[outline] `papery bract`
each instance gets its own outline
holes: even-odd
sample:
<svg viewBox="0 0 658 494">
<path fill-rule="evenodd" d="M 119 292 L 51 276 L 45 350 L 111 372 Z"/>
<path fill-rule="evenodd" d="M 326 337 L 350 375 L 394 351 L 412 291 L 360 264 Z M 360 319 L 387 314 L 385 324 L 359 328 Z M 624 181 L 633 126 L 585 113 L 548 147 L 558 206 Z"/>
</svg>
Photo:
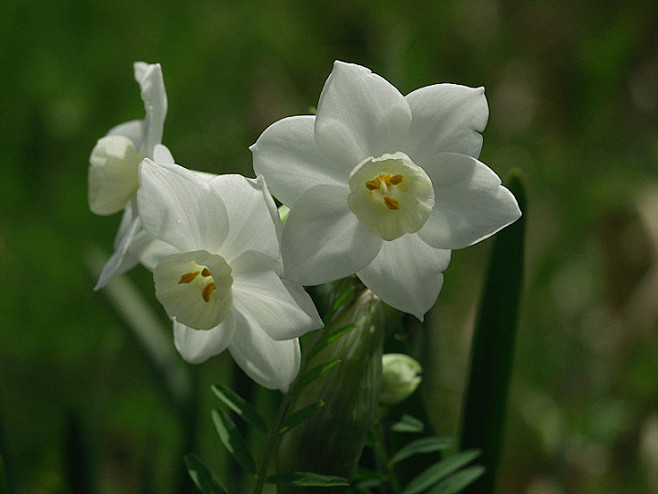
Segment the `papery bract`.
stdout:
<svg viewBox="0 0 658 494">
<path fill-rule="evenodd" d="M 136 195 L 143 227 L 151 235 L 170 247 L 172 252 L 161 257 L 154 270 L 155 294 L 174 322 L 175 347 L 188 362 L 199 363 L 227 349 L 241 368 L 255 381 L 268 388 L 286 390 L 299 371 L 300 353 L 298 337 L 311 330 L 322 327 L 322 323 L 310 298 L 300 284 L 281 279 L 282 269 L 278 237 L 281 224 L 275 205 L 262 178 L 248 179 L 238 175 L 223 175 L 207 180 L 175 164 L 157 163 L 146 158 L 140 166 L 140 186 Z"/>
<path fill-rule="evenodd" d="M 291 209 L 282 232 L 282 249 L 287 276 L 306 285 L 317 285 L 356 273 L 366 286 L 390 305 L 422 319 L 435 302 L 443 282 L 442 272 L 448 267 L 451 249 L 466 247 L 486 238 L 517 219 L 521 214 L 515 199 L 492 170 L 478 160 L 488 113 L 484 90 L 449 84 L 440 84 L 419 89 L 405 96 L 384 79 L 364 67 L 337 61 L 322 91 L 316 116 L 295 116 L 278 121 L 265 130 L 252 148 L 255 172 L 264 176 L 274 195 Z"/>
</svg>

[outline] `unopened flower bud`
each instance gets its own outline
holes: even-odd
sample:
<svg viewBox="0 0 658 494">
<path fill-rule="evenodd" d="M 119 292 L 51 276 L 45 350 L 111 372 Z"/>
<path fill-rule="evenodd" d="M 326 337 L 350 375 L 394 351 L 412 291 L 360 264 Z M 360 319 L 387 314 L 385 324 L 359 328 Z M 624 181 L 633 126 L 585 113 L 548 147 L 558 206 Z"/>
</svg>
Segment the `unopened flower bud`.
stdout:
<svg viewBox="0 0 658 494">
<path fill-rule="evenodd" d="M 396 404 L 408 398 L 415 390 L 421 381 L 422 367 L 417 361 L 405 354 L 392 353 L 383 355 L 382 360 L 382 383 L 379 401 L 384 404 Z"/>
</svg>

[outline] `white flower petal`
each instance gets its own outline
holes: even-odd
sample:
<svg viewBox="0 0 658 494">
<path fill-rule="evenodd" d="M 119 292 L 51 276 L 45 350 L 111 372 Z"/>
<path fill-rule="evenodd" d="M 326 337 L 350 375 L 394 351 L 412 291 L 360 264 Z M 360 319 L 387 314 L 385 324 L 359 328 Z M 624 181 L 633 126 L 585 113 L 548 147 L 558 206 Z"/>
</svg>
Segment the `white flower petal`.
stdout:
<svg viewBox="0 0 658 494">
<path fill-rule="evenodd" d="M 299 372 L 301 360 L 301 353 L 298 339 L 278 341 L 271 339 L 255 320 L 249 318 L 248 315 L 236 312 L 237 330 L 228 348 L 233 358 L 243 371 L 256 382 L 269 389 L 279 389 L 285 393 Z"/>
<path fill-rule="evenodd" d="M 136 149 L 138 150 L 143 147 L 143 145 L 145 138 L 145 124 L 144 120 L 133 120 L 117 125 L 108 131 L 107 136 L 116 135 L 120 135 L 129 138 L 134 144 Z"/>
<path fill-rule="evenodd" d="M 141 88 L 141 96 L 144 103 L 146 114 L 144 121 L 145 123 L 145 140 L 141 149 L 143 156 L 150 157 L 154 157 L 154 149 L 156 145 L 161 143 L 165 118 L 167 110 L 167 100 L 161 68 L 160 64 L 147 64 L 143 62 L 136 62 L 134 65 L 134 75 Z"/>
<path fill-rule="evenodd" d="M 178 250 L 171 245 L 158 239 L 143 229 L 140 229 L 130 246 L 129 251 L 131 255 L 139 259 L 139 263 L 150 271 L 154 270 L 158 263 L 168 256 L 178 252 Z"/>
<path fill-rule="evenodd" d="M 133 201 L 130 201 L 125 208 L 121 223 L 115 238 L 113 254 L 104 266 L 94 290 L 99 290 L 106 286 L 114 276 L 117 276 L 133 268 L 138 262 L 138 258 L 130 253 L 129 249 L 135 238 L 141 230 L 141 223 L 139 217 L 134 212 Z"/>
<path fill-rule="evenodd" d="M 322 326 L 317 324 L 319 319 L 316 311 L 314 317 L 308 314 L 300 305 L 276 273 L 272 271 L 257 252 L 246 252 L 231 263 L 233 280 L 233 301 L 234 309 L 244 315 L 246 319 L 254 321 L 272 338 L 276 340 L 283 340 L 295 338 Z M 302 287 L 298 285 L 297 296 L 301 296 Z M 305 302 L 306 309 L 310 306 Z"/>
<path fill-rule="evenodd" d="M 425 163 L 425 170 L 431 178 L 435 191 L 435 205 L 425 225 L 417 234 L 430 245 L 446 249 L 462 248 L 476 243 L 494 234 L 520 217 L 521 213 L 515 198 L 509 190 L 502 185 L 499 177 L 488 167 L 474 158 L 465 155 L 441 152 Z"/>
<path fill-rule="evenodd" d="M 333 70 L 326 82 L 319 100 L 315 128 L 315 136 L 318 147 L 332 160 L 345 166 L 355 166 L 367 157 L 377 156 L 402 150 L 402 145 L 406 140 L 412 117 L 409 106 L 400 92 L 386 80 L 362 66 L 336 61 Z"/>
<path fill-rule="evenodd" d="M 168 148 L 164 145 L 160 144 L 156 144 L 154 149 L 153 160 L 158 163 L 173 164 L 175 163 L 173 156 Z M 199 172 L 196 173 L 199 174 Z"/>
<path fill-rule="evenodd" d="M 295 300 L 299 306 L 311 319 L 311 329 L 320 329 L 324 326 L 324 322 L 322 320 L 312 299 L 301 284 L 285 279 L 281 279 L 288 292 Z"/>
<path fill-rule="evenodd" d="M 453 152 L 478 157 L 482 146 L 482 132 L 486 125 L 489 113 L 484 88 L 473 88 L 452 84 L 439 84 L 418 89 L 407 95 L 406 99 L 412 111 L 412 122 L 405 150 L 416 163 L 423 166 L 425 160 L 440 152 Z"/>
<path fill-rule="evenodd" d="M 347 187 L 326 185 L 311 188 L 293 205 L 284 225 L 282 237 L 282 250 L 285 278 L 300 282 L 303 285 L 317 285 L 345 277 L 363 268 L 375 257 L 383 241 L 365 228 L 347 207 L 347 197 L 350 191 Z"/>
<path fill-rule="evenodd" d="M 195 173 L 176 165 L 155 163 L 146 158 L 140 166 L 140 185 L 137 195 L 140 216 L 144 229 L 157 238 L 172 245 L 182 252 L 204 249 L 210 252 L 219 252 L 229 229 L 228 217 L 224 203 L 219 195 L 209 186 L 207 181 L 199 177 Z"/>
<path fill-rule="evenodd" d="M 267 128 L 250 148 L 253 154 L 253 167 L 256 174 L 266 175 L 268 186 L 277 199 L 289 206 L 295 202 L 305 190 L 316 185 L 327 184 L 346 185 L 351 168 L 357 163 L 341 163 L 328 159 L 317 147 L 314 134 L 315 116 L 295 116 L 280 120 Z"/>
<path fill-rule="evenodd" d="M 248 179 L 240 175 L 219 175 L 207 182 L 222 199 L 225 205 L 229 221 L 228 233 L 219 253 L 231 264 L 234 259 L 246 251 L 255 251 L 260 252 L 271 259 L 270 266 L 281 273 L 281 258 L 277 230 L 281 225 L 275 205 L 265 186 L 263 179 Z"/>
<path fill-rule="evenodd" d="M 236 317 L 231 313 L 221 324 L 209 330 L 198 330 L 190 328 L 176 321 L 173 322 L 174 336 L 174 342 L 175 346 L 181 355 L 187 362 L 197 364 L 205 361 L 209 358 L 219 354 L 226 349 L 234 337 L 236 328 Z"/>
<path fill-rule="evenodd" d="M 357 272 L 358 276 L 369 289 L 389 305 L 399 310 L 412 314 L 422 321 L 426 312 L 431 309 L 437 298 L 443 283 L 443 277 L 442 272 L 448 267 L 451 251 L 431 247 L 414 234 L 404 236 L 389 242 L 385 242 L 377 256 L 367 267 Z"/>
</svg>

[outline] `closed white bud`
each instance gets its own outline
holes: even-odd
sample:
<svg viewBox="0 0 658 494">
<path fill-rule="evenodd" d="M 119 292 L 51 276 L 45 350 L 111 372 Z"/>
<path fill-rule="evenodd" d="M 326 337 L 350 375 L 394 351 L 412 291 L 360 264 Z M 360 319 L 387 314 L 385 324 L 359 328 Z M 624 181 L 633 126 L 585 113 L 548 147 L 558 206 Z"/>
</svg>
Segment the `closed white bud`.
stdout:
<svg viewBox="0 0 658 494">
<path fill-rule="evenodd" d="M 408 398 L 416 389 L 421 381 L 422 367 L 417 361 L 405 354 L 392 353 L 383 355 L 382 360 L 382 385 L 379 399 L 382 404 L 396 404 Z"/>
</svg>

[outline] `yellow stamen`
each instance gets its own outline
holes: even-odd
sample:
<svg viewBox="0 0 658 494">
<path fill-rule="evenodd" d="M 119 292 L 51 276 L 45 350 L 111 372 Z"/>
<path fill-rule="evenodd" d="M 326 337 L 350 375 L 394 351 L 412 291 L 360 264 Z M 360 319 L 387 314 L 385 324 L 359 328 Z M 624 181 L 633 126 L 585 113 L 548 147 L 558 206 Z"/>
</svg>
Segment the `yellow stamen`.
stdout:
<svg viewBox="0 0 658 494">
<path fill-rule="evenodd" d="M 204 277 L 207 277 L 212 275 L 211 271 L 206 267 L 203 267 L 205 268 L 201 271 L 201 275 Z"/>
<path fill-rule="evenodd" d="M 204 288 L 202 292 L 202 296 L 205 302 L 209 302 L 211 294 L 216 288 L 215 283 L 213 282 L 209 282 Z"/>
<path fill-rule="evenodd" d="M 192 282 L 199 273 L 199 271 L 195 271 L 197 272 L 192 272 L 185 274 L 182 275 L 178 283 L 179 284 L 184 284 L 182 283 L 188 284 Z"/>
<path fill-rule="evenodd" d="M 399 174 L 398 174 L 390 178 L 390 183 L 393 185 L 397 185 L 403 181 L 403 175 Z"/>
<path fill-rule="evenodd" d="M 391 210 L 399 210 L 400 208 L 398 201 L 388 196 L 384 196 L 384 201 L 387 207 Z"/>
<path fill-rule="evenodd" d="M 365 182 L 366 187 L 370 190 L 372 190 L 379 189 L 381 184 L 379 178 L 374 178 L 376 179 L 370 180 Z"/>
</svg>

